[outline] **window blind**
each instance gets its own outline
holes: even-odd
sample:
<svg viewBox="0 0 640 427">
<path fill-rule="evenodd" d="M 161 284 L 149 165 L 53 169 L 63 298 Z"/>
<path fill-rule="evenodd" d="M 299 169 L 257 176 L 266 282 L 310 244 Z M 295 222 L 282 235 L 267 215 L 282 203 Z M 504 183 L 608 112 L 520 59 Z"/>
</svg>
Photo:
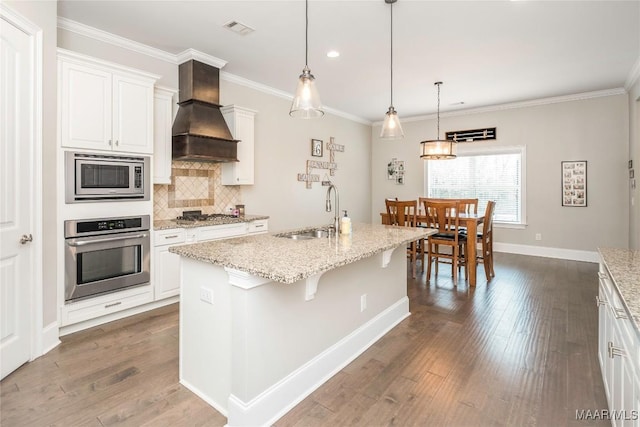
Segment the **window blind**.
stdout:
<svg viewBox="0 0 640 427">
<path fill-rule="evenodd" d="M 522 154 L 520 150 L 516 152 L 458 155 L 457 159 L 428 161 L 427 170 L 427 196 L 435 198 L 479 198 L 478 212 L 484 212 L 488 200 L 496 201 L 494 221 L 510 223 L 522 223 Z"/>
</svg>

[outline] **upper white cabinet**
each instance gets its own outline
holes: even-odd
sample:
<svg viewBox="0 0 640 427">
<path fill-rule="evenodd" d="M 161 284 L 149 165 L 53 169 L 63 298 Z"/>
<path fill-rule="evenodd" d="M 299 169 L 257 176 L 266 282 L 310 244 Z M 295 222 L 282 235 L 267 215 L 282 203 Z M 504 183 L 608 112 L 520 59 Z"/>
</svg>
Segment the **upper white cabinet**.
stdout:
<svg viewBox="0 0 640 427">
<path fill-rule="evenodd" d="M 171 184 L 171 179 L 172 139 L 171 131 L 174 115 L 174 108 L 175 104 L 173 98 L 177 91 L 171 89 L 156 87 L 154 94 L 154 154 L 153 158 L 154 164 L 154 173 L 153 184 Z"/>
<path fill-rule="evenodd" d="M 222 163 L 222 185 L 250 185 L 254 184 L 254 142 L 255 136 L 254 123 L 256 111 L 234 105 L 230 105 L 220 109 L 234 139 L 241 140 L 238 142 L 237 153 L 239 162 Z"/>
<path fill-rule="evenodd" d="M 153 122 L 154 86 L 157 76 L 64 50 L 59 48 L 58 53 L 60 134 L 61 146 L 66 147 L 108 151 L 116 151 L 153 154 Z"/>
</svg>

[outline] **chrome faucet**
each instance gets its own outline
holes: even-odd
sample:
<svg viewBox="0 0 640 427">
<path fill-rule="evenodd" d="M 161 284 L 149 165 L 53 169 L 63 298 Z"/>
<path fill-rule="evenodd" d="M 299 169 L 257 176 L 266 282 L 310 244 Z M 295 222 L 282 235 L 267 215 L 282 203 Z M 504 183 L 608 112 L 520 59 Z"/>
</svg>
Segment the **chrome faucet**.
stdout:
<svg viewBox="0 0 640 427">
<path fill-rule="evenodd" d="M 330 194 L 332 189 L 334 190 L 335 198 L 335 214 L 333 227 L 334 227 L 336 235 L 338 235 L 340 230 L 339 229 L 340 222 L 339 213 L 339 196 L 337 188 L 334 184 L 330 184 L 330 185 L 327 191 L 326 198 L 326 212 L 331 212 L 332 208 Z"/>
</svg>

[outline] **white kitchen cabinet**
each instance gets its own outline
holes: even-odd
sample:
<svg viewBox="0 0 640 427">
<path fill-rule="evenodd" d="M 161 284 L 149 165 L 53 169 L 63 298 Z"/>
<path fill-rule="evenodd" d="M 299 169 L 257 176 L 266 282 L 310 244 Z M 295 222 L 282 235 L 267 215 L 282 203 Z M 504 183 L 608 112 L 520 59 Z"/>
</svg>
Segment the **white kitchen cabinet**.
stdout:
<svg viewBox="0 0 640 427">
<path fill-rule="evenodd" d="M 65 50 L 58 49 L 60 144 L 64 147 L 106 151 L 114 151 L 153 154 L 153 117 L 154 87 L 157 76 Z"/>
<path fill-rule="evenodd" d="M 154 252 L 152 262 L 152 273 L 151 280 L 154 285 L 155 295 L 155 300 L 159 300 L 174 296 L 179 294 L 180 282 L 180 257 L 168 251 L 172 245 L 183 244 L 186 240 L 186 231 L 182 228 L 175 229 L 167 229 L 154 232 Z"/>
<path fill-rule="evenodd" d="M 240 140 L 237 145 L 237 150 L 238 162 L 222 163 L 222 185 L 254 185 L 254 158 L 255 136 L 255 128 L 254 124 L 256 111 L 234 105 L 230 105 L 220 109 L 234 139 Z"/>
<path fill-rule="evenodd" d="M 640 426 L 639 412 L 640 408 L 640 361 L 638 357 L 640 346 L 640 339 L 612 279 L 603 263 L 601 262 L 599 276 L 600 281 L 598 298 L 599 320 L 598 357 L 600 362 L 604 385 L 610 410 L 613 415 L 611 419 L 613 426 Z"/>
<path fill-rule="evenodd" d="M 268 221 L 269 220 L 266 219 L 262 220 L 258 220 L 252 221 L 248 223 L 248 234 L 252 235 L 257 234 L 263 234 L 268 232 Z"/>
<path fill-rule="evenodd" d="M 149 285 L 144 285 L 125 289 L 120 291 L 65 304 L 60 308 L 60 326 L 63 327 L 98 318 L 136 307 L 142 305 L 153 302 L 154 294 L 152 287 Z"/>
<path fill-rule="evenodd" d="M 153 153 L 154 171 L 153 184 L 171 184 L 172 139 L 171 129 L 174 117 L 174 98 L 176 91 L 166 88 L 156 87 L 154 93 L 154 149 Z"/>
</svg>

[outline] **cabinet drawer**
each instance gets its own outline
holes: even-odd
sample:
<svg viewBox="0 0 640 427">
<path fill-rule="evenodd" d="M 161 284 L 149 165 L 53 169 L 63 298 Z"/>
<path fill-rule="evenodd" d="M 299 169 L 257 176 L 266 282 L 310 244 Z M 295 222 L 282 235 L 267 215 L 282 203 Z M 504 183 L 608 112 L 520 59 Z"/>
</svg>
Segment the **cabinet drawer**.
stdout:
<svg viewBox="0 0 640 427">
<path fill-rule="evenodd" d="M 144 285 L 122 291 L 64 305 L 61 310 L 61 326 L 64 326 L 95 318 L 144 304 L 149 303 L 153 301 L 153 291 L 150 285 Z"/>
<path fill-rule="evenodd" d="M 253 234 L 264 233 L 268 232 L 268 220 L 264 219 L 266 220 L 258 220 L 250 222 L 249 221 L 248 232 L 249 234 Z"/>
<path fill-rule="evenodd" d="M 246 223 L 238 223 L 236 224 L 222 225 L 197 228 L 196 238 L 198 242 L 236 237 L 244 235 L 247 231 L 247 227 Z"/>
<path fill-rule="evenodd" d="M 154 235 L 155 237 L 154 246 L 160 246 L 178 244 L 184 243 L 186 239 L 186 234 L 184 229 L 169 229 L 165 230 L 154 231 Z"/>
</svg>

